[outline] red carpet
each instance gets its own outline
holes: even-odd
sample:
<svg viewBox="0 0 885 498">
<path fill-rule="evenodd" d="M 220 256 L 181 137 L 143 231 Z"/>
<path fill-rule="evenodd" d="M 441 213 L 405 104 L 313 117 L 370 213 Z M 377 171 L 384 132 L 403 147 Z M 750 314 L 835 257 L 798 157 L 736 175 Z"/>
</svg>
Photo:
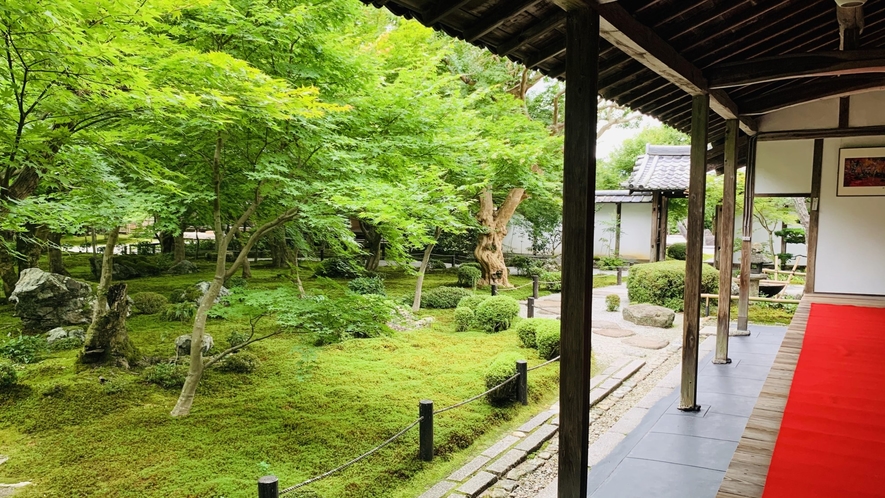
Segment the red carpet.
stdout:
<svg viewBox="0 0 885 498">
<path fill-rule="evenodd" d="M 858 498 L 885 497 L 885 309 L 813 304 L 811 310 L 807 329 L 762 498 L 813 497 L 845 497 Z"/>
</svg>

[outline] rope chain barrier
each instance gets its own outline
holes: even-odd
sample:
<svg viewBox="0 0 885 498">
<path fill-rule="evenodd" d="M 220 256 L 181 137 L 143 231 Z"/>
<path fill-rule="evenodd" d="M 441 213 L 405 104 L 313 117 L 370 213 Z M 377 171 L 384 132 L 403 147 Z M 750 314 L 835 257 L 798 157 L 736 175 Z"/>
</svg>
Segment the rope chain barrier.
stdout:
<svg viewBox="0 0 885 498">
<path fill-rule="evenodd" d="M 556 357 L 546 362 L 527 369 L 529 372 L 543 367 L 555 362 L 557 362 L 560 360 L 561 356 L 556 356 Z"/>
<path fill-rule="evenodd" d="M 520 374 L 516 374 L 503 382 L 480 394 L 450 406 L 434 411 L 433 414 L 436 415 L 453 409 L 467 404 L 476 400 L 500 388 L 518 378 Z"/>
</svg>

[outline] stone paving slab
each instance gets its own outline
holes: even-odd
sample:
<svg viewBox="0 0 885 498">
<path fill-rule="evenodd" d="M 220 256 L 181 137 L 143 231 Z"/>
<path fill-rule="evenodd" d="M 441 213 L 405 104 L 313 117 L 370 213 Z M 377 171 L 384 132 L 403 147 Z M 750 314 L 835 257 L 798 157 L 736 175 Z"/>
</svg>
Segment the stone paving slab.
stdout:
<svg viewBox="0 0 885 498">
<path fill-rule="evenodd" d="M 456 486 L 456 482 L 446 481 L 441 481 L 432 487 L 427 491 L 419 496 L 419 498 L 441 498 L 447 494 L 452 488 Z"/>
<path fill-rule="evenodd" d="M 484 456 L 478 456 L 450 475 L 447 479 L 454 481 L 462 481 L 482 467 L 492 459 Z"/>
<path fill-rule="evenodd" d="M 498 476 L 489 472 L 481 471 L 457 489 L 459 491 L 472 498 L 478 497 L 481 493 L 487 489 L 497 481 Z"/>
<path fill-rule="evenodd" d="M 646 408 L 642 408 L 634 407 L 629 410 L 611 427 L 611 431 L 623 434 L 627 434 L 636 428 L 647 414 L 649 410 Z"/>
<path fill-rule="evenodd" d="M 509 435 L 500 440 L 492 446 L 485 450 L 482 454 L 482 456 L 493 458 L 499 455 L 516 443 L 522 439 L 513 435 Z M 521 431 L 529 431 L 532 429 L 524 429 L 520 428 Z M 539 423 L 543 423 L 544 419 Z"/>
<path fill-rule="evenodd" d="M 638 359 L 630 362 L 629 364 L 618 371 L 611 377 L 613 378 L 622 380 L 626 379 L 634 374 L 646 364 L 645 360 Z"/>
<path fill-rule="evenodd" d="M 628 345 L 644 349 L 657 350 L 662 349 L 669 345 L 669 341 L 655 337 L 636 336 L 628 337 L 622 340 L 622 342 Z"/>
<path fill-rule="evenodd" d="M 607 337 L 616 338 L 622 338 L 629 337 L 635 335 L 635 332 L 627 329 L 615 328 L 607 328 L 603 329 L 594 329 L 591 331 L 595 334 Z"/>
<path fill-rule="evenodd" d="M 589 446 L 589 452 L 588 465 L 592 466 L 598 463 L 610 453 L 620 442 L 624 440 L 626 436 L 623 434 L 609 431 L 600 436 L 594 443 Z"/>
<path fill-rule="evenodd" d="M 492 473 L 498 476 L 504 476 L 509 471 L 524 461 L 528 452 L 517 449 L 512 449 L 505 454 L 486 468 L 486 472 Z"/>
<path fill-rule="evenodd" d="M 550 424 L 548 424 L 540 427 L 540 428 L 517 445 L 516 449 L 527 452 L 531 452 L 539 448 L 542 444 L 553 436 L 558 430 L 558 426 Z"/>
<path fill-rule="evenodd" d="M 527 433 L 535 429 L 540 426 L 555 414 L 548 410 L 541 413 L 537 415 L 521 426 L 516 430 Z"/>
</svg>

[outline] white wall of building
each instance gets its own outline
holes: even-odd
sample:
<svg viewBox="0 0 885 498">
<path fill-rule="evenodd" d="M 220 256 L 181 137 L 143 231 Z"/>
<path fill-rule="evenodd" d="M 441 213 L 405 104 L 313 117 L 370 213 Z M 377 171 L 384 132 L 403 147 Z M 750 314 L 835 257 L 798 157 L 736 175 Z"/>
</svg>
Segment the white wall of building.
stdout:
<svg viewBox="0 0 885 498">
<path fill-rule="evenodd" d="M 652 218 L 652 203 L 624 203 L 622 207 L 622 224 L 620 250 L 621 259 L 646 261 L 650 259 L 650 253 Z"/>
</svg>

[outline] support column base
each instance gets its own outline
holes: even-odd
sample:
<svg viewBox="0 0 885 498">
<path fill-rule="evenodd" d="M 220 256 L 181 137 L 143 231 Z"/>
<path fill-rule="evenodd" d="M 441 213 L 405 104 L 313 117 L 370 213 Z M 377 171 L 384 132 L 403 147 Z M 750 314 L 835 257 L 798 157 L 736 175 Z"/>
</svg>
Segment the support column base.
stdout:
<svg viewBox="0 0 885 498">
<path fill-rule="evenodd" d="M 748 330 L 732 329 L 729 332 L 729 336 L 750 336 L 750 331 Z"/>
<path fill-rule="evenodd" d="M 733 361 L 729 358 L 727 358 L 723 360 L 717 359 L 715 359 L 711 362 L 714 364 L 731 364 L 732 362 Z"/>
<path fill-rule="evenodd" d="M 694 405 L 690 407 L 678 407 L 679 412 L 680 411 L 687 412 L 698 412 L 702 409 L 700 405 Z"/>
</svg>

